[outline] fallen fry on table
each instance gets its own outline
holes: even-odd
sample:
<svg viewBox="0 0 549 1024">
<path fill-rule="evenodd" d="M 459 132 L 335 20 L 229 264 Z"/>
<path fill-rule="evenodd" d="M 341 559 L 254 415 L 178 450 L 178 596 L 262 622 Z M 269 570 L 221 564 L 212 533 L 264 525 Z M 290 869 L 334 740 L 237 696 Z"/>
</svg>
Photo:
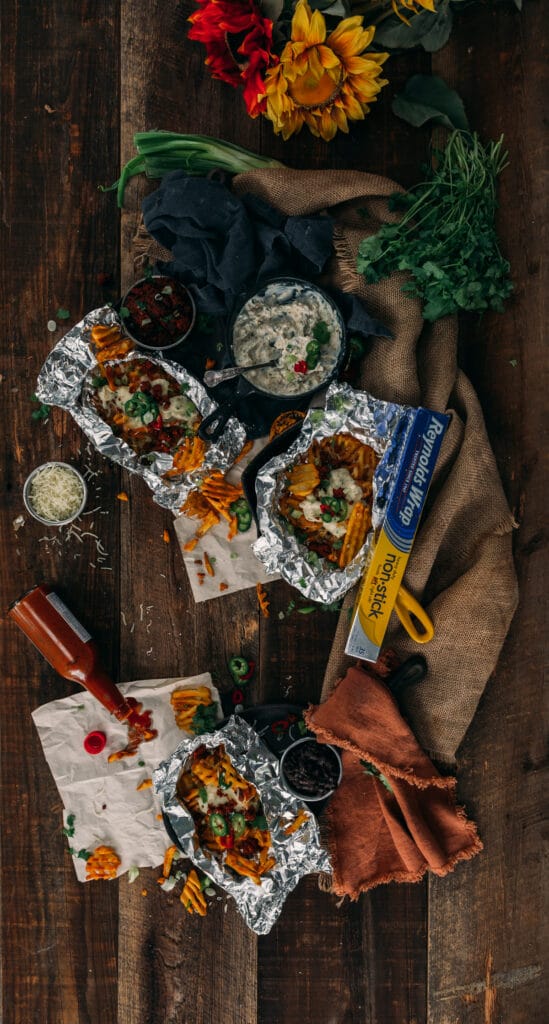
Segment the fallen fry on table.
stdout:
<svg viewBox="0 0 549 1024">
<path fill-rule="evenodd" d="M 267 593 L 264 587 L 261 583 L 256 583 L 256 590 L 258 599 L 259 607 L 264 617 L 269 617 L 270 614 L 269 609 L 269 605 L 270 603 L 268 598 Z"/>
<path fill-rule="evenodd" d="M 207 910 L 207 905 L 206 900 L 201 888 L 201 884 L 195 869 L 190 871 L 181 893 L 180 899 L 188 913 L 196 913 L 202 916 L 206 916 Z"/>
</svg>

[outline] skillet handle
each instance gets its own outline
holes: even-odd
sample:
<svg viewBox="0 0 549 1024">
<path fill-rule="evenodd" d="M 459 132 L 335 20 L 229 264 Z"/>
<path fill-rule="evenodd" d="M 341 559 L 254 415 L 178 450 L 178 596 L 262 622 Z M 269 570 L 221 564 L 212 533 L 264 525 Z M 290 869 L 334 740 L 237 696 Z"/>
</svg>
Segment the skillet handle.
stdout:
<svg viewBox="0 0 549 1024">
<path fill-rule="evenodd" d="M 200 438 L 205 441 L 216 441 L 222 433 L 237 401 L 237 396 L 235 394 L 202 420 L 197 433 Z"/>
<path fill-rule="evenodd" d="M 433 639 L 434 633 L 433 623 L 421 605 L 405 587 L 401 585 L 399 589 L 394 609 L 401 623 L 411 639 L 420 644 L 426 643 Z M 417 622 L 422 629 L 417 629 L 416 622 Z"/>
</svg>

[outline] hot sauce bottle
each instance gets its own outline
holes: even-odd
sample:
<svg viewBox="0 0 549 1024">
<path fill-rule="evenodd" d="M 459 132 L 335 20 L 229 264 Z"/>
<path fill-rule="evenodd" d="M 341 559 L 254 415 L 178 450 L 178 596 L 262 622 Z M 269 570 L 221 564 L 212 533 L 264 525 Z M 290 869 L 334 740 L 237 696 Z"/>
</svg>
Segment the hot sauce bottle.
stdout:
<svg viewBox="0 0 549 1024">
<path fill-rule="evenodd" d="M 37 585 L 10 606 L 8 614 L 37 648 L 50 664 L 62 677 L 78 683 L 85 688 L 112 714 L 121 722 L 127 722 L 130 729 L 130 741 L 127 756 L 136 751 L 139 741 L 152 739 L 156 734 L 151 728 L 151 712 L 140 713 L 142 705 L 131 698 L 125 698 L 101 666 L 98 648 L 88 632 L 54 591 L 48 585 Z"/>
</svg>

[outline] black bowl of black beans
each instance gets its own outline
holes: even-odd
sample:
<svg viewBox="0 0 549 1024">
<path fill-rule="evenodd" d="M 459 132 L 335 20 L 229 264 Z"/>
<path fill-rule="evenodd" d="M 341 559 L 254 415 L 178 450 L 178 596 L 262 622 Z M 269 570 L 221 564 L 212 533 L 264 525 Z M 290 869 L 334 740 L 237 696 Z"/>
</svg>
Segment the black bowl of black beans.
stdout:
<svg viewBox="0 0 549 1024">
<path fill-rule="evenodd" d="M 280 771 L 283 784 L 291 793 L 309 803 L 326 799 L 340 783 L 342 775 L 342 765 L 339 753 L 334 746 L 319 743 L 314 737 L 305 737 L 298 740 L 285 750 L 280 761 Z"/>
</svg>

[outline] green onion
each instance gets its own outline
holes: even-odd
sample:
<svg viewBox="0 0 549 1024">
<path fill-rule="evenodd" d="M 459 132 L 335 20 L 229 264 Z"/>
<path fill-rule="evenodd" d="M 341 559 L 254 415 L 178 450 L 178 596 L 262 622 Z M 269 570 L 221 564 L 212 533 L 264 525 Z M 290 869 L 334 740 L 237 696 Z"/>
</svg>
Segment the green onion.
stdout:
<svg viewBox="0 0 549 1024">
<path fill-rule="evenodd" d="M 234 174 L 265 167 L 284 167 L 279 161 L 255 154 L 237 145 L 225 142 L 216 138 L 200 135 L 188 135 L 165 131 L 137 132 L 134 136 L 134 143 L 139 155 L 132 158 L 123 168 L 119 179 L 109 187 L 100 186 L 101 191 L 111 191 L 116 189 L 118 206 L 123 207 L 125 188 L 130 178 L 137 174 L 144 173 L 150 178 L 161 178 L 168 172 L 179 169 L 194 175 L 204 175 L 213 170 L 219 170 Z"/>
</svg>

